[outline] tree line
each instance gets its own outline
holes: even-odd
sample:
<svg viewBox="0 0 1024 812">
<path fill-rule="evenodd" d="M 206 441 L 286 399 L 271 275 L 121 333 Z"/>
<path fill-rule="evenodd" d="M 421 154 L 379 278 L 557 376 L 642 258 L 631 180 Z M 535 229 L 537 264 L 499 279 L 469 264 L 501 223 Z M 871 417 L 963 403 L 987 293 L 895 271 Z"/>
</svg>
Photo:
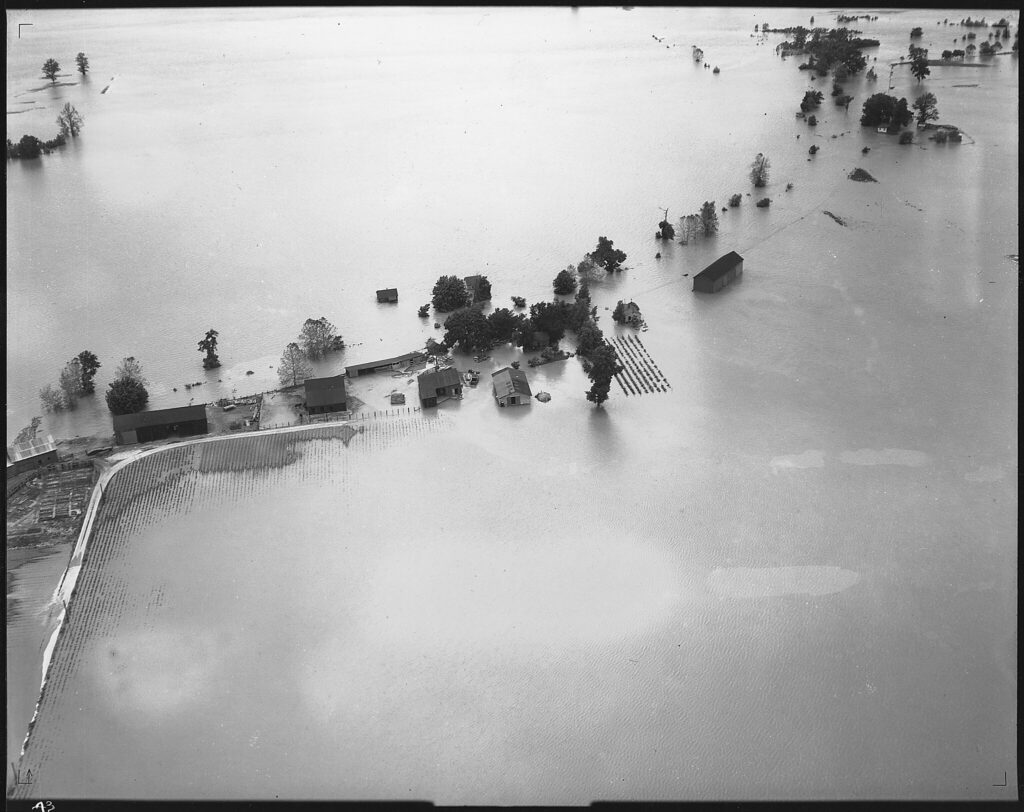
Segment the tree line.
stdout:
<svg viewBox="0 0 1024 812">
<path fill-rule="evenodd" d="M 8 160 L 17 159 L 34 159 L 65 145 L 68 137 L 77 137 L 80 133 L 85 119 L 71 103 L 66 103 L 58 115 L 56 121 L 59 127 L 59 132 L 53 139 L 45 140 L 26 133 L 15 143 L 9 137 L 6 142 Z M 61 68 L 56 59 L 50 58 L 43 63 L 42 70 L 44 77 L 50 79 L 51 83 L 56 84 L 56 79 Z M 84 76 L 89 72 L 89 59 L 83 52 L 79 52 L 76 58 L 78 71 Z"/>
</svg>

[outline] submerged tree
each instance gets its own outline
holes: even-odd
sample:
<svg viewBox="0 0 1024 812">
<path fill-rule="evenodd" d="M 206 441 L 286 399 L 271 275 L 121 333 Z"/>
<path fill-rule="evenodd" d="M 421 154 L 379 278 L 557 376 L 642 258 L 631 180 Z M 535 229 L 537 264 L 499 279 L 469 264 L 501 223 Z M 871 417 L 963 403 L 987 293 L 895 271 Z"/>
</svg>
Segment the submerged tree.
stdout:
<svg viewBox="0 0 1024 812">
<path fill-rule="evenodd" d="M 59 126 L 61 134 L 65 136 L 77 137 L 83 125 L 84 117 L 70 103 L 66 103 L 60 112 L 56 120 Z"/>
<path fill-rule="evenodd" d="M 94 392 L 94 386 L 93 379 L 97 371 L 101 366 L 96 355 L 86 350 L 79 353 L 77 357 L 81 371 L 81 387 L 83 394 L 90 394 Z"/>
<path fill-rule="evenodd" d="M 600 407 L 609 397 L 611 382 L 616 375 L 623 371 L 624 367 L 619 363 L 616 353 L 613 347 L 606 343 L 594 349 L 589 355 L 591 364 L 587 374 L 592 383 L 592 387 L 586 394 L 587 399 Z"/>
<path fill-rule="evenodd" d="M 281 359 L 281 363 L 277 371 L 280 380 L 283 386 L 297 386 L 313 374 L 313 370 L 303 349 L 295 342 L 291 342 L 286 347 Z"/>
<path fill-rule="evenodd" d="M 719 225 L 715 201 L 705 201 L 702 205 L 700 213 L 701 226 L 704 236 L 712 236 L 717 234 Z"/>
<path fill-rule="evenodd" d="M 44 412 L 48 413 L 63 410 L 65 407 L 65 399 L 63 394 L 60 389 L 51 384 L 47 384 L 39 390 L 39 397 L 41 406 Z"/>
<path fill-rule="evenodd" d="M 807 90 L 804 95 L 801 101 L 800 106 L 801 111 L 806 113 L 812 109 L 817 108 L 823 101 L 824 95 L 821 91 L 813 90 Z"/>
<path fill-rule="evenodd" d="M 204 369 L 213 369 L 221 366 L 216 351 L 219 332 L 211 328 L 202 340 L 198 342 L 198 350 L 207 354 L 203 361 L 203 365 Z"/>
<path fill-rule="evenodd" d="M 323 357 L 329 351 L 337 347 L 339 343 L 335 326 L 322 316 L 318 319 L 307 318 L 298 337 L 305 352 L 310 359 L 317 359 Z"/>
<path fill-rule="evenodd" d="M 432 303 L 435 309 L 440 312 L 450 312 L 466 306 L 472 303 L 472 295 L 468 290 L 463 280 L 456 275 L 441 275 L 435 284 L 432 291 Z"/>
<path fill-rule="evenodd" d="M 918 54 L 914 58 L 911 65 L 911 73 L 917 79 L 919 83 L 930 74 L 930 69 L 928 65 L 927 55 Z"/>
<path fill-rule="evenodd" d="M 933 93 L 928 92 L 923 94 L 917 98 L 913 104 L 913 109 L 917 111 L 917 123 L 922 126 L 933 120 L 937 120 L 939 116 L 937 108 L 937 99 Z"/>
<path fill-rule="evenodd" d="M 143 409 L 148 402 L 148 393 L 143 383 L 135 378 L 118 378 L 111 383 L 106 394 L 106 400 L 109 410 L 115 415 L 135 413 Z"/>
<path fill-rule="evenodd" d="M 55 59 L 50 58 L 42 65 L 42 71 L 45 77 L 51 80 L 52 83 L 55 83 L 57 75 L 60 70 L 60 65 Z"/>
<path fill-rule="evenodd" d="M 489 349 L 493 338 L 488 318 L 477 308 L 465 308 L 457 311 L 448 316 L 444 323 L 445 330 L 444 345 L 453 348 L 458 345 L 464 352 L 470 352 Z"/>
<path fill-rule="evenodd" d="M 83 76 L 87 74 L 89 69 L 89 61 L 84 52 L 79 52 L 76 57 L 76 61 L 78 70 Z"/>
<path fill-rule="evenodd" d="M 59 377 L 59 386 L 63 393 L 66 407 L 72 409 L 76 408 L 79 398 L 83 395 L 82 378 L 82 365 L 76 356 L 66 364 Z"/>
<path fill-rule="evenodd" d="M 658 238 L 664 240 L 671 240 L 675 238 L 675 229 L 668 220 L 668 210 L 667 207 L 664 211 L 664 219 L 658 223 L 660 231 L 659 230 Z"/>
<path fill-rule="evenodd" d="M 603 236 L 598 237 L 598 244 L 594 251 L 590 253 L 590 257 L 599 265 L 603 267 L 609 272 L 620 271 L 622 262 L 626 261 L 626 253 L 613 247 L 613 241 Z"/>
<path fill-rule="evenodd" d="M 143 385 L 148 382 L 144 375 L 141 363 L 131 356 L 122 359 L 122 361 L 115 371 L 115 380 L 134 380 Z"/>
<path fill-rule="evenodd" d="M 770 169 L 770 163 L 768 158 L 762 153 L 758 153 L 751 165 L 750 174 L 751 183 L 757 188 L 763 188 L 769 179 Z"/>
<path fill-rule="evenodd" d="M 571 265 L 566 269 L 560 271 L 553 280 L 553 288 L 555 293 L 560 295 L 571 294 L 576 288 L 577 282 L 575 270 Z"/>
</svg>

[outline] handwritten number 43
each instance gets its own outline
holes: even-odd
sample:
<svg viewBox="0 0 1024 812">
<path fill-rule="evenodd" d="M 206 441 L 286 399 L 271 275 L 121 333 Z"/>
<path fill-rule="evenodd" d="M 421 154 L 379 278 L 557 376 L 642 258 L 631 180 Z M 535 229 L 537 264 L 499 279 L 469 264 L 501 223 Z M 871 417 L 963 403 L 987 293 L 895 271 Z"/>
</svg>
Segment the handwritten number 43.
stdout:
<svg viewBox="0 0 1024 812">
<path fill-rule="evenodd" d="M 50 801 L 42 802 L 42 801 L 33 805 L 31 809 L 35 810 L 39 810 L 39 812 L 54 812 L 55 808 L 54 804 Z"/>
</svg>

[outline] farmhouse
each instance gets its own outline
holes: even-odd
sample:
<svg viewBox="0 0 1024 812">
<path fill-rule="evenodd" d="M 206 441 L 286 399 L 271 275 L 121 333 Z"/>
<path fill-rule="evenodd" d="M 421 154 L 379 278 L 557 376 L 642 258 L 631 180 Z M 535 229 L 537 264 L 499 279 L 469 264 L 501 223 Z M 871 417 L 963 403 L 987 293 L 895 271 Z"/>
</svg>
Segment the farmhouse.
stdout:
<svg viewBox="0 0 1024 812">
<path fill-rule="evenodd" d="M 344 374 L 328 377 L 306 379 L 304 384 L 305 392 L 305 405 L 308 414 L 312 415 L 343 411 L 347 408 L 347 398 Z"/>
<path fill-rule="evenodd" d="M 522 370 L 506 367 L 492 374 L 492 384 L 494 396 L 500 407 L 512 405 L 529 405 L 532 394 L 526 375 Z"/>
<path fill-rule="evenodd" d="M 398 292 L 396 288 L 390 288 L 387 289 L 376 290 L 377 303 L 398 303 Z"/>
<path fill-rule="evenodd" d="M 623 322 L 628 325 L 634 327 L 640 327 L 643 323 L 643 318 L 639 307 L 632 300 L 624 305 L 623 312 Z"/>
<path fill-rule="evenodd" d="M 168 409 L 156 410 L 113 416 L 113 428 L 117 445 L 152 441 L 175 437 L 191 436 L 209 433 L 205 405 L 194 405 Z"/>
<path fill-rule="evenodd" d="M 469 292 L 472 296 L 472 303 L 476 303 L 489 300 L 491 297 L 489 291 L 485 296 L 483 292 L 482 285 L 483 276 L 479 275 L 472 275 L 464 278 L 464 282 Z"/>
<path fill-rule="evenodd" d="M 462 397 L 462 380 L 457 370 L 452 367 L 443 369 L 427 371 L 418 376 L 419 397 L 423 407 L 434 407 L 444 400 Z"/>
<path fill-rule="evenodd" d="M 10 477 L 28 470 L 31 470 L 58 463 L 58 456 L 56 445 L 50 436 L 45 439 L 37 439 L 15 444 L 7 448 L 7 476 Z"/>
<path fill-rule="evenodd" d="M 693 290 L 699 292 L 712 293 L 716 292 L 742 275 L 743 265 L 743 258 L 733 250 L 718 259 L 698 274 L 693 277 Z"/>
<path fill-rule="evenodd" d="M 346 373 L 349 378 L 354 378 L 364 374 L 383 371 L 394 371 L 405 365 L 420 363 L 426 360 L 425 352 L 415 351 L 398 356 L 381 360 L 346 366 Z"/>
</svg>

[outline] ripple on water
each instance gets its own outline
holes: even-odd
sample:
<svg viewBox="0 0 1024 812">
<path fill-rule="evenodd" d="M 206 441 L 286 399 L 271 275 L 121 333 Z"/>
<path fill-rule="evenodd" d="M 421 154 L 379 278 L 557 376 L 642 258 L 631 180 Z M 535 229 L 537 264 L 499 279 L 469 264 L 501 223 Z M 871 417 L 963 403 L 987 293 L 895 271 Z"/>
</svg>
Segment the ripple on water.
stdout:
<svg viewBox="0 0 1024 812">
<path fill-rule="evenodd" d="M 853 585 L 859 580 L 859 573 L 832 566 L 794 566 L 789 567 L 755 568 L 734 568 L 716 569 L 709 575 L 707 583 L 709 588 L 720 596 L 734 598 L 762 598 L 801 594 L 823 595 L 841 592 Z"/>
</svg>

